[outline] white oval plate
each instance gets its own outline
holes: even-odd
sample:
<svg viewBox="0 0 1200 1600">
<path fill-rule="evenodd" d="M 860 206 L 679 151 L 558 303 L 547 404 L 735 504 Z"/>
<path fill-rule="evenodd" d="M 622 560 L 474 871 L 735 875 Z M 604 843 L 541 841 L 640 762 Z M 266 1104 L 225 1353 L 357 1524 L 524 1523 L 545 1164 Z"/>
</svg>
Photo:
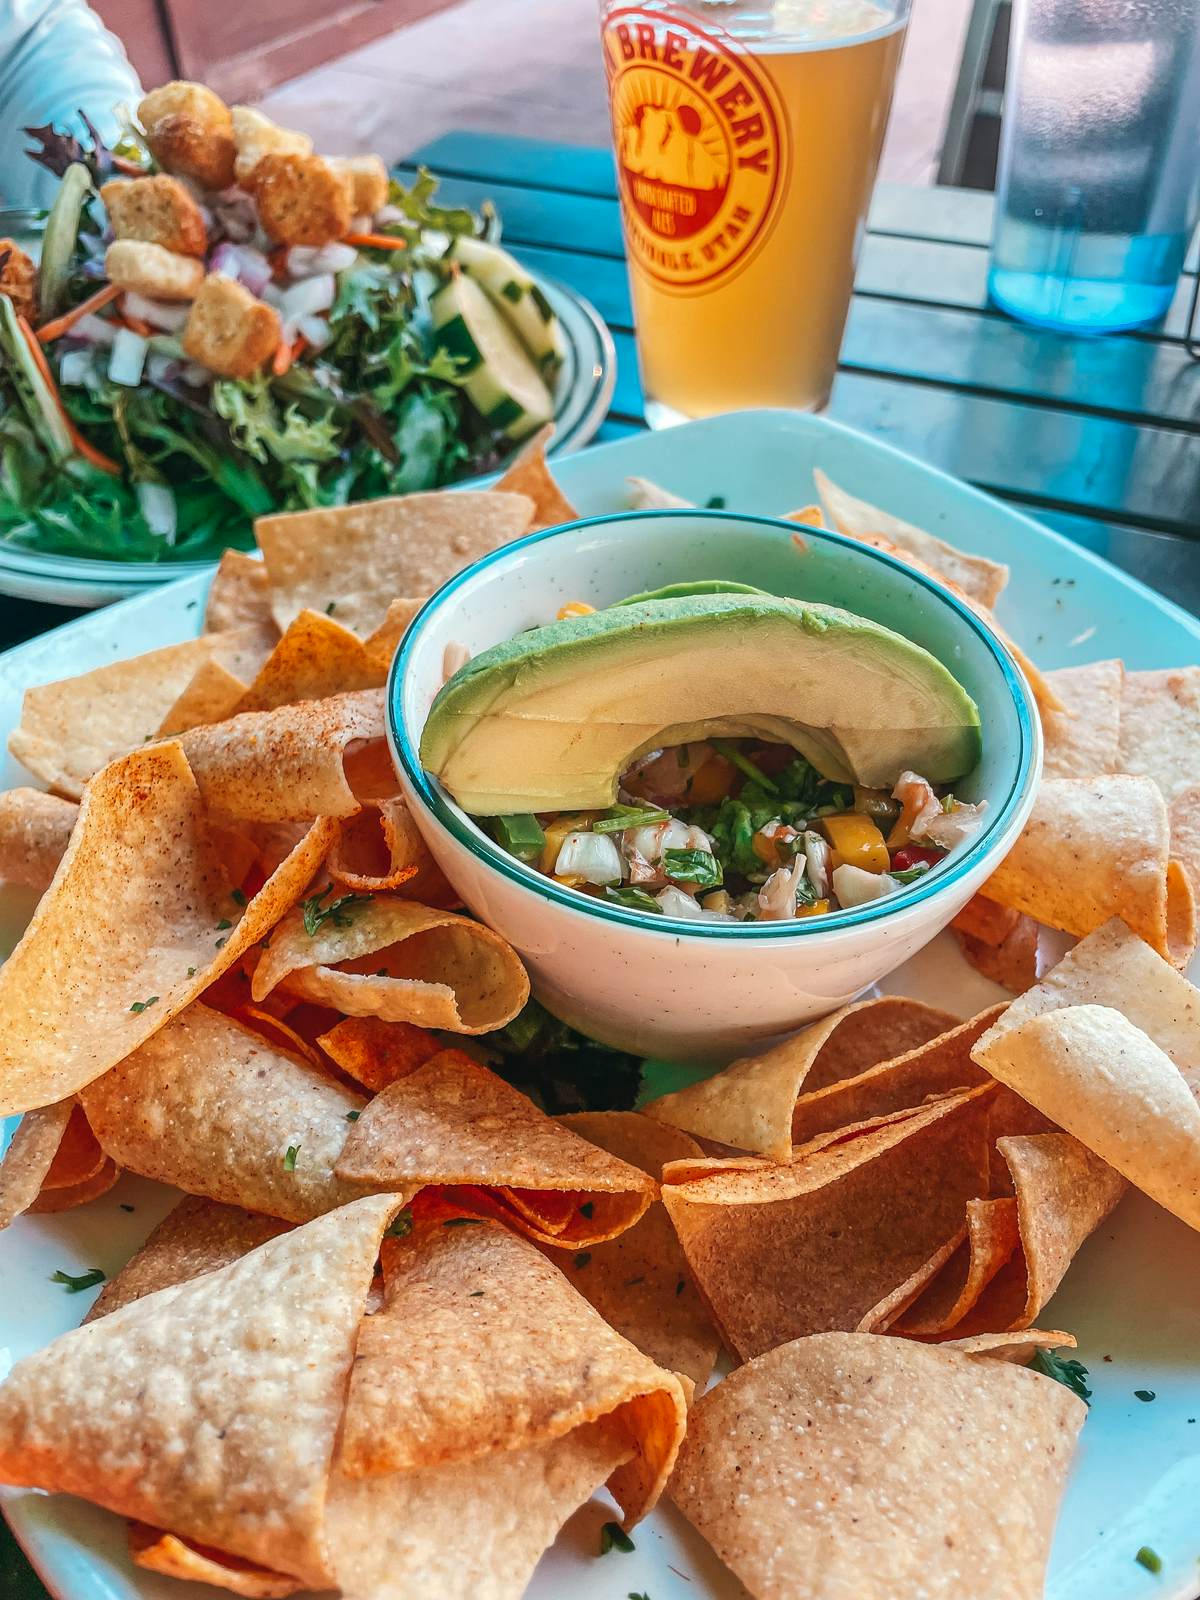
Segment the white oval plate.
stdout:
<svg viewBox="0 0 1200 1600">
<path fill-rule="evenodd" d="M 595 308 L 572 288 L 546 277 L 533 275 L 560 320 L 567 352 L 554 384 L 555 432 L 549 454 L 556 457 L 576 452 L 590 440 L 606 416 L 616 382 L 616 353 L 611 333 Z M 0 593 L 35 601 L 74 607 L 99 607 L 210 569 L 209 562 L 152 563 L 140 562 L 124 563 L 46 553 L 0 541 Z"/>
<path fill-rule="evenodd" d="M 1134 1192 L 1084 1246 L 1039 1322 L 1075 1333 L 1095 1392 L 1058 1523 L 1047 1589 L 1048 1600 L 1192 1600 L 1198 1589 L 1200 1478 L 1200 1236 Z M 812 468 L 818 465 L 844 486 L 969 549 L 1011 564 L 1013 578 L 998 607 L 1001 620 L 1045 668 L 1119 655 L 1134 669 L 1171 666 L 1200 660 L 1200 622 L 1104 562 L 1006 506 L 883 445 L 825 419 L 768 411 L 713 418 L 663 433 L 636 435 L 561 461 L 555 474 L 583 515 L 622 508 L 626 474 L 646 475 L 694 501 L 721 494 L 731 509 L 779 514 L 813 499 Z M 0 1355 L 17 1359 L 78 1322 L 90 1301 L 49 1282 L 55 1269 L 117 1271 L 176 1197 L 172 1191 L 126 1177 L 109 1196 L 74 1214 L 21 1219 L 0 1238 Z M 737 1600 L 744 1592 L 673 1508 L 664 1503 L 635 1533 L 636 1552 L 596 1557 L 599 1527 L 613 1512 L 602 1496 L 578 1512 L 540 1564 L 528 1600 L 621 1600 L 631 1592 L 660 1600 Z M 23 688 L 193 635 L 198 630 L 207 578 L 198 575 L 81 619 L 0 656 L 0 733 L 16 725 Z M 186 1600 L 188 1591 L 175 1582 L 135 1570 L 127 1559 L 120 1519 L 68 1498 L 8 1491 L 4 1510 L 56 1600 Z M 951 937 L 944 935 L 885 985 L 970 1016 L 1004 994 L 965 966 Z M 31 909 L 31 895 L 0 898 L 0 939 L 8 950 Z M 1164 1570 L 1156 1577 L 1134 1561 L 1143 1544 L 1159 1552 Z M 7 786 L 29 780 L 7 757 L 0 778 Z M 1136 1389 L 1154 1391 L 1153 1403 L 1137 1401 Z"/>
</svg>

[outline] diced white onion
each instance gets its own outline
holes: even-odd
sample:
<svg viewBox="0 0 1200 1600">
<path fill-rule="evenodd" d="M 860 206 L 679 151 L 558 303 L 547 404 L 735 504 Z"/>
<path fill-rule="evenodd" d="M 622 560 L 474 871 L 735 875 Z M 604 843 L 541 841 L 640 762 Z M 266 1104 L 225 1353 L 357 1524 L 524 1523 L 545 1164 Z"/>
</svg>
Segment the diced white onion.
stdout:
<svg viewBox="0 0 1200 1600">
<path fill-rule="evenodd" d="M 886 873 L 872 873 L 852 865 L 844 863 L 832 871 L 832 886 L 841 908 L 849 908 L 861 905 L 896 892 L 900 886 Z"/>
<path fill-rule="evenodd" d="M 108 375 L 112 382 L 129 387 L 137 387 L 141 382 L 149 346 L 145 338 L 129 329 L 118 328 L 113 342 L 108 365 Z"/>
<path fill-rule="evenodd" d="M 290 275 L 298 280 L 320 274 L 340 272 L 353 266 L 358 258 L 358 251 L 353 247 L 336 241 L 320 247 L 294 246 L 289 250 L 287 264 Z"/>
<path fill-rule="evenodd" d="M 376 225 L 380 227 L 407 221 L 404 211 L 398 206 L 387 203 L 376 212 L 373 220 Z"/>
<path fill-rule="evenodd" d="M 284 324 L 285 338 L 289 325 L 293 330 L 303 318 L 326 311 L 333 305 L 336 292 L 336 281 L 332 273 L 324 273 L 300 280 L 285 289 L 279 302 L 279 308 Z"/>
<path fill-rule="evenodd" d="M 830 886 L 830 869 L 831 853 L 828 844 L 822 836 L 812 830 L 806 830 L 803 835 L 803 839 L 807 876 L 815 891 L 818 898 L 828 897 Z"/>
<path fill-rule="evenodd" d="M 60 386 L 86 386 L 94 372 L 91 351 L 87 349 L 71 350 L 63 355 L 59 363 L 58 378 Z"/>
<path fill-rule="evenodd" d="M 130 315 L 166 332 L 176 332 L 182 329 L 187 320 L 190 310 L 188 305 L 170 304 L 149 298 L 132 291 L 126 291 L 124 298 L 124 308 Z"/>
<path fill-rule="evenodd" d="M 111 344 L 119 330 L 117 325 L 92 313 L 88 313 L 77 321 L 71 331 L 73 337 L 84 338 L 95 344 Z"/>
<path fill-rule="evenodd" d="M 329 323 L 322 317 L 314 315 L 302 318 L 297 324 L 297 332 L 303 336 L 309 346 L 315 350 L 321 350 L 331 337 Z"/>
<path fill-rule="evenodd" d="M 620 854 L 614 841 L 609 835 L 581 831 L 569 833 L 562 842 L 554 868 L 555 876 L 579 877 L 590 883 L 598 885 L 619 883 L 622 878 L 622 863 Z"/>
<path fill-rule="evenodd" d="M 702 919 L 709 915 L 716 917 L 718 913 L 706 914 L 694 898 L 676 886 L 667 886 L 655 897 L 665 915 L 693 919 Z"/>
<path fill-rule="evenodd" d="M 167 485 L 143 481 L 137 484 L 137 496 L 143 517 L 152 532 L 165 539 L 167 545 L 174 545 L 177 523 L 177 509 L 174 493 Z"/>
<path fill-rule="evenodd" d="M 710 848 L 711 842 L 702 830 L 692 829 L 677 819 L 671 817 L 668 821 L 644 825 L 633 831 L 631 845 L 650 864 L 661 862 L 665 849 Z M 698 834 L 704 842 L 693 846 L 690 842 L 693 833 Z"/>
</svg>

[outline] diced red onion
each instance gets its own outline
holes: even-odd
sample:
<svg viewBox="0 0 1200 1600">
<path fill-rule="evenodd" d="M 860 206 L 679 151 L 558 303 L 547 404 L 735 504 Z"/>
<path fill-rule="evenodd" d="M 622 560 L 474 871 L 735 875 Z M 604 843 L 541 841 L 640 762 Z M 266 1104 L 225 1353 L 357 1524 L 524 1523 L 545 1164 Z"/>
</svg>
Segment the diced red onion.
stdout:
<svg viewBox="0 0 1200 1600">
<path fill-rule="evenodd" d="M 118 330 L 118 325 L 93 313 L 88 313 L 75 323 L 72 332 L 79 338 L 85 340 L 90 344 L 111 345 Z"/>
<path fill-rule="evenodd" d="M 182 329 L 188 318 L 190 308 L 187 304 L 168 303 L 146 297 L 132 291 L 125 291 L 124 308 L 130 315 L 148 323 L 153 327 L 168 332 L 176 332 Z"/>
</svg>

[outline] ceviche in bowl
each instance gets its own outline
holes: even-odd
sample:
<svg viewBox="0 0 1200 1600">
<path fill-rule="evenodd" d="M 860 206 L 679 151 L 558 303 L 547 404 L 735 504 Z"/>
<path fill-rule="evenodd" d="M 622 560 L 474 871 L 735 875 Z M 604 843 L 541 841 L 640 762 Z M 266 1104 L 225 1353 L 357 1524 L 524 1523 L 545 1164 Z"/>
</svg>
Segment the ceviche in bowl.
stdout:
<svg viewBox="0 0 1200 1600">
<path fill-rule="evenodd" d="M 597 1038 L 632 1049 L 714 1055 L 829 1011 L 904 961 L 944 927 L 1002 859 L 1033 802 L 1041 737 L 1027 685 L 999 639 L 966 605 L 885 554 L 822 530 L 718 511 L 665 510 L 601 517 L 533 534 L 484 558 L 439 590 L 411 625 L 392 672 L 388 718 L 399 777 L 428 845 L 466 903 L 520 949 L 550 1010 Z"/>
</svg>

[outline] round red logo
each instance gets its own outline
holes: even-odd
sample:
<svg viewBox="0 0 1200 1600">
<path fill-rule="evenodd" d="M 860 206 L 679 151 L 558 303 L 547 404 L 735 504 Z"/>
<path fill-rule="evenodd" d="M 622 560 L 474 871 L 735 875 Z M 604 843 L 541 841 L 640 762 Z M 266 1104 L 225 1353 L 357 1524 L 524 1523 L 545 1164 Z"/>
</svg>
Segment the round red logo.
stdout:
<svg viewBox="0 0 1200 1600">
<path fill-rule="evenodd" d="M 787 163 L 787 124 L 777 90 L 761 63 L 712 28 L 701 30 L 689 16 L 662 10 L 647 12 L 635 7 L 615 10 L 604 20 L 604 40 L 618 172 L 629 252 L 632 263 L 664 285 L 683 291 L 702 288 L 742 267 L 765 238 L 775 218 Z"/>
</svg>

